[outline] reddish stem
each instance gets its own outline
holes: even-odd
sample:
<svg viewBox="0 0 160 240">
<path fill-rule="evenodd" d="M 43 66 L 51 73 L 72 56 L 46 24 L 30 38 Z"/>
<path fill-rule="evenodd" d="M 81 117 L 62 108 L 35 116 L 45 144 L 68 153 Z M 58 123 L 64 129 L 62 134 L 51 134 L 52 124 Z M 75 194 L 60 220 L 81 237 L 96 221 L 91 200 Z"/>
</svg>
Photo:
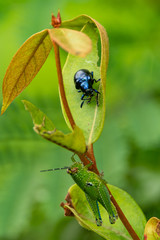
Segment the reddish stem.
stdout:
<svg viewBox="0 0 160 240">
<path fill-rule="evenodd" d="M 65 111 L 70 122 L 72 129 L 74 129 L 75 125 L 75 123 L 72 115 L 67 101 L 65 92 L 64 87 L 62 72 L 60 60 L 59 50 L 59 46 L 53 41 L 53 44 L 55 55 L 56 64 L 58 77 L 59 84 L 59 88 L 61 97 Z"/>
<path fill-rule="evenodd" d="M 75 126 L 75 123 L 72 115 L 67 101 L 65 92 L 64 88 L 63 79 L 62 73 L 60 60 L 59 49 L 58 45 L 54 42 L 53 41 L 54 53 L 55 51 L 55 56 L 57 71 L 58 76 L 59 86 L 60 93 L 64 108 L 72 128 L 73 130 Z M 111 196 L 111 200 L 116 208 L 118 213 L 118 215 L 122 222 L 125 227 L 133 239 L 134 240 L 140 240 L 136 233 L 128 221 L 123 212 L 114 198 L 111 193 L 109 189 L 108 190 Z M 90 170 L 100 175 L 99 171 L 98 171 L 94 154 L 93 149 L 93 145 L 90 145 L 86 153 L 82 154 L 79 154 L 79 156 L 84 165 L 88 164 L 89 163 L 89 159 L 93 162 L 92 167 L 91 165 Z M 58 18 L 57 18 L 59 22 L 57 23 L 61 24 L 60 14 L 59 12 Z M 54 25 L 53 23 L 56 21 L 52 15 L 52 25 Z M 59 24 L 58 27 L 60 26 Z"/>
<path fill-rule="evenodd" d="M 86 165 L 90 163 L 90 160 L 93 164 L 90 166 L 89 170 L 93 171 L 94 172 L 99 175 L 100 175 L 100 174 L 97 167 L 95 158 L 93 150 L 93 145 L 92 145 L 88 148 L 87 152 L 86 152 L 83 154 L 79 154 L 79 158 L 80 158 L 84 165 Z"/>
<path fill-rule="evenodd" d="M 125 227 L 129 233 L 130 235 L 133 239 L 134 240 L 140 240 L 138 236 L 134 230 L 125 216 L 123 212 L 115 199 L 110 191 L 107 186 L 106 186 L 110 194 L 112 203 L 113 203 L 116 208 L 118 215 L 122 222 Z M 93 149 L 93 145 L 91 145 L 87 152 L 84 154 L 80 156 L 79 156 L 84 165 L 86 165 L 90 162 L 89 161 L 86 157 L 87 156 L 93 163 L 90 168 L 90 170 L 98 174 L 99 176 L 100 174 L 97 168 L 96 161 L 94 155 Z"/>
<path fill-rule="evenodd" d="M 110 197 L 112 202 L 116 208 L 118 215 L 122 222 L 125 227 L 130 235 L 133 239 L 134 240 L 140 240 L 140 239 L 130 224 L 123 212 L 113 196 L 107 186 L 106 186 L 110 194 Z"/>
</svg>

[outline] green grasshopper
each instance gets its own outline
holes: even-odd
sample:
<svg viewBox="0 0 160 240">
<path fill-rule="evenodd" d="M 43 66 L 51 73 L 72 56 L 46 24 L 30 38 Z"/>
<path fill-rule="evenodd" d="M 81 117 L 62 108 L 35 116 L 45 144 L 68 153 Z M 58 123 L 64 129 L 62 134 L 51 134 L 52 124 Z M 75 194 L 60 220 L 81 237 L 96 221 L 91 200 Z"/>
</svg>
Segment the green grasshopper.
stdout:
<svg viewBox="0 0 160 240">
<path fill-rule="evenodd" d="M 110 196 L 107 188 L 106 187 L 106 181 L 99 176 L 95 173 L 88 170 L 88 168 L 93 164 L 90 160 L 90 162 L 88 165 L 84 166 L 83 164 L 76 161 L 72 155 L 72 159 L 73 163 L 70 167 L 58 168 L 54 169 L 42 170 L 41 172 L 57 170 L 62 169 L 67 169 L 67 173 L 71 175 L 71 176 L 75 182 L 84 192 L 86 196 L 86 198 L 93 212 L 96 219 L 96 223 L 97 227 L 102 225 L 102 221 L 101 217 L 98 203 L 100 203 L 107 211 L 109 215 L 109 219 L 111 224 L 114 224 L 118 216 L 115 208 L 110 199 Z"/>
</svg>

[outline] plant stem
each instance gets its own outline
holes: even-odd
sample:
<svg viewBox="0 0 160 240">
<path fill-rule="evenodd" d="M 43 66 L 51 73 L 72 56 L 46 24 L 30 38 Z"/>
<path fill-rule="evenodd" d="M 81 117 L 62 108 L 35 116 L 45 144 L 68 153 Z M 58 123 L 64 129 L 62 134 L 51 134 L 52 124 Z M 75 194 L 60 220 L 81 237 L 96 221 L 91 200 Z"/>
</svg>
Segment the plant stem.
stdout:
<svg viewBox="0 0 160 240">
<path fill-rule="evenodd" d="M 110 191 L 106 185 L 107 188 L 111 197 L 110 197 L 112 202 L 116 208 L 118 215 L 121 221 L 125 227 L 132 238 L 134 240 L 140 240 L 140 239 L 132 227 L 124 214 L 122 210 L 115 199 Z M 94 172 L 99 175 L 100 175 L 99 171 L 98 171 L 94 154 L 93 149 L 93 145 L 91 145 L 87 152 L 84 154 L 79 156 L 84 165 L 87 165 L 89 163 L 89 159 L 88 161 L 87 156 L 93 163 L 90 168 L 90 170 Z"/>
<path fill-rule="evenodd" d="M 65 92 L 64 88 L 62 72 L 60 60 L 59 49 L 58 45 L 54 42 L 53 43 L 53 44 L 55 55 L 56 64 L 58 77 L 59 84 L 59 88 L 62 101 L 68 118 L 72 128 L 73 130 L 75 126 L 75 123 L 72 115 L 67 101 Z M 134 240 L 140 240 L 138 236 L 128 221 L 123 212 L 119 206 L 115 199 L 112 195 L 109 189 L 107 190 L 109 191 L 111 198 L 111 200 L 116 208 L 118 213 L 118 215 L 122 222 L 125 227 L 133 239 Z M 89 162 L 88 158 L 93 162 L 92 167 L 91 165 L 90 170 L 100 175 L 99 171 L 98 171 L 94 154 L 93 149 L 93 145 L 91 145 L 87 151 L 87 152 L 83 154 L 79 154 L 79 156 L 84 165 L 88 164 Z"/>
<path fill-rule="evenodd" d="M 111 193 L 107 186 L 106 186 L 110 194 L 112 203 L 113 203 L 116 208 L 118 215 L 122 222 L 125 227 L 132 238 L 134 240 L 140 240 L 140 239 L 130 224 L 127 219 L 120 207 Z"/>
<path fill-rule="evenodd" d="M 72 115 L 67 101 L 65 92 L 64 88 L 62 72 L 60 60 L 59 47 L 54 41 L 52 42 L 53 44 L 55 54 L 55 58 L 57 70 L 58 79 L 59 83 L 59 87 L 61 98 L 63 103 L 63 107 L 64 107 L 66 113 L 72 128 L 73 130 L 75 126 L 75 123 Z"/>
<path fill-rule="evenodd" d="M 93 150 L 93 145 L 91 144 L 86 153 L 79 155 L 79 157 L 85 166 L 86 165 L 90 163 L 91 160 L 93 164 L 89 167 L 89 170 L 94 172 L 98 175 L 100 175 L 100 174 L 97 167 L 95 158 Z"/>
<path fill-rule="evenodd" d="M 111 193 L 107 186 L 106 186 L 110 194 L 112 203 L 113 203 L 116 208 L 118 215 L 126 229 L 133 239 L 134 240 L 140 240 L 138 236 L 130 224 L 120 207 L 115 199 Z M 93 171 L 99 175 L 101 174 L 99 172 L 96 165 L 96 161 L 94 155 L 93 149 L 93 145 L 91 145 L 86 154 L 88 158 L 89 157 L 92 161 L 93 163 L 91 167 L 93 167 L 89 170 Z M 84 161 L 83 157 L 82 160 Z"/>
<path fill-rule="evenodd" d="M 59 48 L 57 44 L 54 42 L 53 41 L 54 53 L 55 51 L 55 56 L 57 71 L 58 78 L 59 84 L 59 88 L 61 97 L 63 104 L 64 107 L 68 118 L 72 128 L 73 130 L 75 126 L 75 123 L 69 107 L 65 92 L 64 88 L 62 72 L 60 60 Z M 86 153 L 82 154 L 79 154 L 79 156 L 84 165 L 88 164 L 89 162 L 88 158 L 93 162 L 92 167 L 91 165 L 90 170 L 94 171 L 95 172 L 99 175 L 99 172 L 96 165 L 96 162 L 93 151 L 93 145 L 91 145 Z"/>
<path fill-rule="evenodd" d="M 124 214 L 122 210 L 113 196 L 107 186 L 106 184 L 106 186 L 110 194 L 112 203 L 113 203 L 116 208 L 118 215 L 121 221 L 125 227 L 132 238 L 134 240 L 140 240 L 140 239 L 132 227 Z M 86 158 L 85 160 L 85 156 L 89 157 L 93 163 L 90 169 L 92 171 L 93 171 L 99 175 L 100 175 L 100 174 L 97 168 L 96 163 L 96 162 L 93 150 L 93 145 L 91 145 L 85 155 L 80 157 L 80 158 L 85 165 L 89 163 L 85 161 L 88 159 Z"/>
</svg>

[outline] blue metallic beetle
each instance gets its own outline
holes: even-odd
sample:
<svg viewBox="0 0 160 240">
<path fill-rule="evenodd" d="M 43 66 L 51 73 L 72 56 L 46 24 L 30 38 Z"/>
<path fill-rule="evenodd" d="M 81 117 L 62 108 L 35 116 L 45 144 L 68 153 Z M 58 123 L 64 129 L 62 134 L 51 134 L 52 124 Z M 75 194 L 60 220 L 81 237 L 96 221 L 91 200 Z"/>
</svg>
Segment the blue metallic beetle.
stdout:
<svg viewBox="0 0 160 240">
<path fill-rule="evenodd" d="M 90 72 L 86 69 L 81 69 L 77 71 L 74 76 L 74 81 L 76 89 L 81 89 L 77 92 L 83 92 L 83 95 L 81 97 L 82 102 L 80 106 L 82 108 L 83 105 L 85 100 L 88 100 L 87 103 L 90 103 L 91 100 L 94 95 L 94 91 L 97 95 L 96 96 L 97 106 L 99 105 L 98 98 L 98 94 L 101 94 L 97 90 L 92 88 L 93 83 L 96 82 L 100 81 L 100 79 L 96 80 L 93 77 L 93 72 Z M 87 97 L 87 98 L 84 97 L 88 96 Z"/>
</svg>

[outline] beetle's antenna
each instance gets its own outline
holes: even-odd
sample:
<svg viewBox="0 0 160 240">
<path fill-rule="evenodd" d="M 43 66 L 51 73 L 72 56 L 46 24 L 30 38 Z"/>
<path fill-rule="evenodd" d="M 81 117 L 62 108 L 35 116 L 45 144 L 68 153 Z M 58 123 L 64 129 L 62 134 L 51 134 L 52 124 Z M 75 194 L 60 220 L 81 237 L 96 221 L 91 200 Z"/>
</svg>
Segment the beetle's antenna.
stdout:
<svg viewBox="0 0 160 240">
<path fill-rule="evenodd" d="M 57 168 L 53 169 L 42 170 L 39 172 L 45 172 L 50 171 L 59 170 L 68 169 L 70 167 L 65 167 L 61 168 Z"/>
</svg>

